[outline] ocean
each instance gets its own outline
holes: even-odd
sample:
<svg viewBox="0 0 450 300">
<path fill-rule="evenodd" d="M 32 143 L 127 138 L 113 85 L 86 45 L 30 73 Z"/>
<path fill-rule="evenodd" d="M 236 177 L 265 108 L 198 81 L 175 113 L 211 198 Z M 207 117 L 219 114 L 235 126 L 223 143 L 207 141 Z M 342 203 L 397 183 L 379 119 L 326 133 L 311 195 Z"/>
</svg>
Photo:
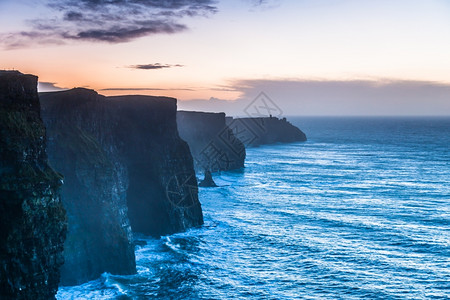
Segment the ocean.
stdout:
<svg viewBox="0 0 450 300">
<path fill-rule="evenodd" d="M 57 299 L 328 299 L 450 299 L 450 118 L 287 118 L 306 133 L 308 142 L 270 145 L 247 149 L 245 170 L 219 173 L 213 176 L 219 188 L 200 188 L 199 193 L 206 225 L 185 232 L 156 239 L 143 236 L 137 237 L 148 244 L 136 248 L 138 274 L 130 276 L 119 276 L 104 274 L 98 279 L 79 286 L 59 288 Z"/>
</svg>

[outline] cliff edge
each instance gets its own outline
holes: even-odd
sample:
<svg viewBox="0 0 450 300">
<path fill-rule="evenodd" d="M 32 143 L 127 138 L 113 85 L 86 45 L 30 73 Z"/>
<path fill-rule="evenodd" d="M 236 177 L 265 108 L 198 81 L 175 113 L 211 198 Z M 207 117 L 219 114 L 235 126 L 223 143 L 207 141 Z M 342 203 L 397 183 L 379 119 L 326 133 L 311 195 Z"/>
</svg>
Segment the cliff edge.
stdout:
<svg viewBox="0 0 450 300">
<path fill-rule="evenodd" d="M 188 145 L 179 137 L 176 122 L 176 99 L 163 97 L 135 96 L 105 97 L 92 90 L 78 88 L 66 91 L 41 94 L 43 118 L 49 129 L 49 156 L 51 164 L 66 176 L 62 197 L 68 212 L 69 228 L 65 251 L 66 264 L 62 267 L 62 283 L 67 284 L 76 284 L 96 278 L 103 272 L 110 272 L 114 274 L 129 274 L 135 272 L 135 263 L 132 231 L 157 236 L 178 232 L 204 223 L 198 195 L 197 181 L 195 176 L 192 157 Z"/>
<path fill-rule="evenodd" d="M 224 113 L 214 113 L 187 111 L 177 111 L 177 120 L 178 130 L 182 139 L 188 143 L 191 150 L 197 172 L 203 172 L 206 170 L 213 172 L 230 170 L 243 168 L 246 155 L 245 146 L 240 140 L 226 124 L 226 118 Z"/>
<path fill-rule="evenodd" d="M 45 129 L 40 116 L 40 106 L 37 91 L 37 77 L 16 72 L 0 71 L 0 236 L 0 299 L 53 299 L 57 291 L 59 280 L 59 269 L 63 262 L 63 246 L 66 230 L 66 215 L 59 196 L 59 188 L 63 178 L 47 165 Z"/>
<path fill-rule="evenodd" d="M 293 125 L 284 118 L 280 119 L 276 117 L 246 118 L 235 118 L 227 117 L 226 123 L 229 127 L 247 147 L 251 147 L 268 144 L 281 143 L 303 142 L 307 140 L 305 133 L 295 126 Z"/>
<path fill-rule="evenodd" d="M 98 100 L 99 96 L 96 92 L 83 89 L 75 89 L 70 91 L 59 93 L 47 93 L 41 94 L 42 102 L 42 116 L 46 125 L 48 134 L 48 148 L 49 160 L 53 167 L 64 175 L 65 183 L 61 191 L 62 200 L 67 211 L 68 219 L 68 232 L 64 252 L 65 262 L 61 269 L 61 285 L 67 285 L 80 284 L 97 278 L 104 272 L 123 275 L 136 273 L 133 237 L 127 212 L 126 191 L 128 183 L 124 168 L 115 163 L 112 158 L 101 146 L 97 137 L 101 133 L 102 127 L 98 125 L 102 119 Z"/>
<path fill-rule="evenodd" d="M 201 207 L 198 197 L 198 185 L 194 169 L 193 161 L 188 144 L 180 138 L 177 128 L 176 117 L 177 103 L 175 98 L 144 96 L 118 96 L 106 98 L 111 116 L 111 135 L 120 155 L 128 170 L 129 184 L 127 192 L 127 200 L 131 225 L 134 231 L 146 234 L 157 236 L 170 234 L 203 224 L 203 216 Z"/>
</svg>

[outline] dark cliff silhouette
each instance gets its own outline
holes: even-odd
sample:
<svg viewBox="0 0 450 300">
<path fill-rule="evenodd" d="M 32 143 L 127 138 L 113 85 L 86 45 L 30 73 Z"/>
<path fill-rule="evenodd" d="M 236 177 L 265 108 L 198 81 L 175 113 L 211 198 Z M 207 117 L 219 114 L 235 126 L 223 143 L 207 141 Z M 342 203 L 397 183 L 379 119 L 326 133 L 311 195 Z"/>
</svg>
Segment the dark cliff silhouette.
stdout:
<svg viewBox="0 0 450 300">
<path fill-rule="evenodd" d="M 213 179 L 211 172 L 208 170 L 206 170 L 204 176 L 204 178 L 199 184 L 200 187 L 217 187 L 217 186 Z"/>
<path fill-rule="evenodd" d="M 126 182 L 123 178 L 125 172 L 124 168 L 112 161 L 108 154 L 102 147 L 95 133 L 101 133 L 102 114 L 97 111 L 96 103 L 97 93 L 81 89 L 60 93 L 41 94 L 42 102 L 42 116 L 47 127 L 49 160 L 53 167 L 64 175 L 64 184 L 61 193 L 62 199 L 68 215 L 68 232 L 64 250 L 65 262 L 61 270 L 61 285 L 68 285 L 79 284 L 99 277 L 102 273 L 107 272 L 114 274 L 131 274 L 136 273 L 133 237 L 127 213 L 126 194 Z M 92 127 L 88 131 L 85 126 Z"/>
<path fill-rule="evenodd" d="M 185 140 L 189 145 L 194 159 L 196 170 L 199 172 L 206 170 L 213 172 L 218 171 L 223 171 L 243 168 L 246 154 L 244 145 L 235 135 L 231 129 L 227 126 L 224 113 L 212 113 L 184 111 L 178 111 L 177 116 L 177 123 L 181 138 Z"/>
<path fill-rule="evenodd" d="M 63 177 L 52 170 L 47 163 L 45 129 L 40 116 L 40 107 L 37 89 L 37 77 L 32 75 L 24 75 L 18 72 L 0 71 L 0 270 L 0 299 L 52 299 L 56 295 L 59 279 L 59 269 L 63 261 L 63 246 L 66 230 L 66 214 L 59 197 L 59 188 Z"/>
<path fill-rule="evenodd" d="M 135 271 L 134 258 L 132 251 L 130 224 L 133 231 L 156 236 L 174 233 L 204 223 L 198 196 L 197 182 L 188 145 L 179 137 L 176 122 L 176 100 L 172 98 L 143 96 L 104 97 L 91 90 L 77 88 L 67 91 L 41 94 L 43 118 L 49 128 L 50 162 L 59 170 L 67 174 L 62 195 L 69 214 L 68 240 L 71 244 L 66 243 L 65 257 L 70 264 L 63 267 L 63 282 L 73 284 L 95 278 L 105 271 L 117 274 L 128 274 Z M 86 206 L 87 201 L 91 207 Z"/>
<path fill-rule="evenodd" d="M 229 127 L 236 135 L 247 147 L 252 147 L 267 144 L 301 142 L 307 140 L 306 135 L 300 129 L 293 125 L 284 118 L 280 119 L 275 117 L 269 116 L 271 117 L 251 118 L 235 118 L 227 117 L 226 122 Z"/>
</svg>

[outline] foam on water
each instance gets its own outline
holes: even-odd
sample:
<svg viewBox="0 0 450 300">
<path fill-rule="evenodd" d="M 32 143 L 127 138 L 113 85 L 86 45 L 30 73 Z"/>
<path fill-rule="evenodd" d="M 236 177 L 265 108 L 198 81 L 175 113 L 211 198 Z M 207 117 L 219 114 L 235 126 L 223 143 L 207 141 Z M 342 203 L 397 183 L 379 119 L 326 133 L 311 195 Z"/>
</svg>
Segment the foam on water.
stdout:
<svg viewBox="0 0 450 300">
<path fill-rule="evenodd" d="M 116 276 L 105 273 L 100 279 L 75 287 L 60 287 L 57 299 L 143 299 L 147 298 L 188 299 L 229 299 L 233 298 L 272 299 L 441 299 L 450 297 L 450 132 L 450 119 L 299 119 L 293 121 L 308 134 L 309 139 L 306 143 L 266 146 L 247 150 L 246 170 L 217 174 L 215 180 L 219 188 L 200 188 L 200 196 L 205 217 L 205 226 L 187 232 L 157 239 L 138 237 L 148 243 L 136 249 L 138 274 L 130 276 Z"/>
</svg>

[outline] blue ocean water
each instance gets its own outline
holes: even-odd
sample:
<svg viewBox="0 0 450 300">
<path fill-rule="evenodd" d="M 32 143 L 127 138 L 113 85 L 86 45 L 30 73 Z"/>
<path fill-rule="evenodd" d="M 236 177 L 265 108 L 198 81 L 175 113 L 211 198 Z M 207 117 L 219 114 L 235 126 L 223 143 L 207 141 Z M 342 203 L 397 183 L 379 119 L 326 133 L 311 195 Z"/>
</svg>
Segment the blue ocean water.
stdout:
<svg viewBox="0 0 450 300">
<path fill-rule="evenodd" d="M 148 244 L 137 248 L 138 275 L 118 276 L 105 274 L 97 280 L 75 287 L 60 287 L 57 299 L 230 299 L 234 298 L 271 299 L 450 299 L 450 118 L 289 118 L 305 132 L 310 140 L 304 143 L 280 144 L 248 149 L 245 170 L 238 172 L 225 172 L 214 177 L 219 188 L 200 188 L 200 195 L 205 217 L 205 226 L 182 233 L 155 239 L 140 236 Z"/>
</svg>

